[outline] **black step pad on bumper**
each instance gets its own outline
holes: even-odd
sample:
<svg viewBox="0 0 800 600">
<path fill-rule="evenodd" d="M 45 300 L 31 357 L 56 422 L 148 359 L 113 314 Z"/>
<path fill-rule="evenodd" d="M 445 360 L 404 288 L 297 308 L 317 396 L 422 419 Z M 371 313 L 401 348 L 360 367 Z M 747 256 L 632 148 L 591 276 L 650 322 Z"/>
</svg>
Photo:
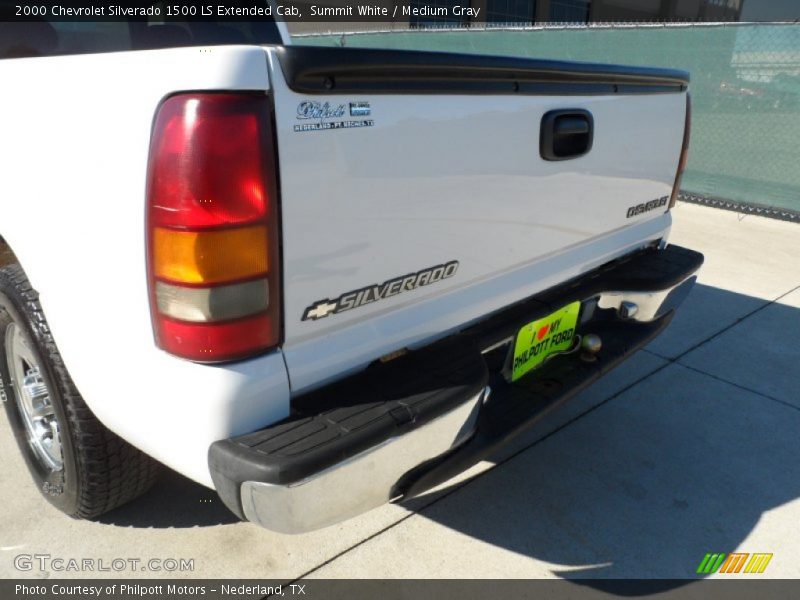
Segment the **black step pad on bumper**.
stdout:
<svg viewBox="0 0 800 600">
<path fill-rule="evenodd" d="M 488 455 L 621 362 L 665 328 L 695 280 L 692 276 L 702 264 L 703 255 L 672 245 L 665 249 L 647 248 L 500 311 L 450 337 L 386 363 L 376 362 L 361 373 L 293 400 L 293 416 L 264 430 L 211 444 L 209 463 L 214 484 L 222 500 L 232 511 L 278 531 L 307 531 L 359 513 L 391 498 L 416 495 L 452 477 Z M 581 359 L 579 352 L 557 356 L 514 384 L 501 375 L 506 349 L 521 327 L 575 300 L 585 301 L 577 334 L 600 334 L 604 345 L 593 363 Z M 622 317 L 616 307 L 599 302 L 603 293 L 631 292 L 628 296 L 644 303 L 657 297 L 660 309 L 641 321 Z M 359 502 L 359 488 L 363 494 L 376 490 L 369 502 Z M 493 390 L 487 400 L 482 394 L 487 385 Z M 367 489 L 374 480 L 381 490 Z M 393 470 L 377 473 L 390 463 Z M 443 439 L 447 443 L 435 445 L 431 441 Z"/>
<path fill-rule="evenodd" d="M 224 501 L 221 487 L 236 499 L 235 504 L 226 502 L 233 511 L 242 516 L 238 488 L 242 481 L 255 481 L 277 484 L 290 484 L 322 471 L 397 436 L 413 431 L 479 394 L 486 386 L 490 375 L 474 340 L 467 337 L 455 336 L 386 363 L 375 363 L 359 374 L 298 398 L 293 402 L 294 414 L 287 419 L 266 429 L 213 444 L 209 456 L 212 478 Z"/>
</svg>

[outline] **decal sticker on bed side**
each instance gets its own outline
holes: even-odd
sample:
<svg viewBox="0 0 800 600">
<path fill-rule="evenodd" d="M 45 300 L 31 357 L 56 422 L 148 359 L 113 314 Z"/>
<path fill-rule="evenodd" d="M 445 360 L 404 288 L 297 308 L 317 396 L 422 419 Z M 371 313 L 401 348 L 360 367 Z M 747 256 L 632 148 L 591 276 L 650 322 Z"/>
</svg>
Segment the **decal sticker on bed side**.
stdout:
<svg viewBox="0 0 800 600">
<path fill-rule="evenodd" d="M 370 119 L 346 119 L 349 105 L 349 116 L 353 117 L 368 116 L 372 113 L 369 102 L 363 101 L 344 103 L 336 103 L 313 101 L 302 101 L 297 108 L 296 119 L 301 122 L 294 125 L 293 130 L 297 132 L 317 131 L 335 129 L 369 127 L 374 125 L 374 121 Z"/>
</svg>

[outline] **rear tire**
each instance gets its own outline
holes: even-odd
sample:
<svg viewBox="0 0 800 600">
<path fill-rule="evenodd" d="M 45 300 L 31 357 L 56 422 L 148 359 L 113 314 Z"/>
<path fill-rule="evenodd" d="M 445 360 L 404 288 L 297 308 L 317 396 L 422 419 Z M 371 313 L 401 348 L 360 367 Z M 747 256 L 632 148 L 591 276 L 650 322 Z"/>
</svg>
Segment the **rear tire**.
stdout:
<svg viewBox="0 0 800 600">
<path fill-rule="evenodd" d="M 18 263 L 0 267 L 0 395 L 13 432 L 35 483 L 44 497 L 59 510 L 75 518 L 94 518 L 140 496 L 152 486 L 159 470 L 159 464 L 106 428 L 92 413 L 74 386 L 55 344 L 37 297 Z"/>
</svg>

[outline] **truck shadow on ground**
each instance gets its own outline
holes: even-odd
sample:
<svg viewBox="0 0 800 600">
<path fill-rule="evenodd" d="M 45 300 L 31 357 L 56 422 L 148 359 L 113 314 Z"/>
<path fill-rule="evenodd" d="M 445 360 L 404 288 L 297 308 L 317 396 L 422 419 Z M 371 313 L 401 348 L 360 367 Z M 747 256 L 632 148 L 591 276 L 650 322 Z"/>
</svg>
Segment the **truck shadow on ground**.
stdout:
<svg viewBox="0 0 800 600">
<path fill-rule="evenodd" d="M 101 523 L 125 527 L 150 528 L 177 528 L 202 527 L 233 524 L 241 521 L 226 508 L 214 491 L 194 482 L 163 466 L 162 472 L 153 488 L 145 495 L 137 500 L 112 511 L 98 518 Z"/>
<path fill-rule="evenodd" d="M 527 449 L 448 495 L 456 486 L 403 503 L 420 516 L 477 540 L 540 561 L 563 566 L 553 572 L 577 584 L 622 594 L 633 590 L 621 578 L 677 578 L 660 584 L 663 590 L 689 584 L 706 552 L 774 552 L 773 564 L 794 558 L 781 555 L 781 548 L 745 542 L 766 512 L 800 497 L 800 444 L 796 443 L 800 422 L 800 383 L 792 366 L 798 351 L 787 346 L 800 336 L 800 310 L 776 303 L 768 308 L 769 319 L 751 316 L 760 332 L 749 341 L 753 372 L 785 379 L 783 389 L 798 391 L 794 399 L 783 403 L 674 362 L 627 391 L 605 402 L 603 397 L 576 399 L 588 408 L 603 404 L 550 436 L 559 424 L 556 414 L 526 436 Z M 168 528 L 226 525 L 239 522 L 212 491 L 166 469 L 153 490 L 145 496 L 100 518 L 101 522 L 118 526 Z M 712 315 L 718 306 L 759 307 L 764 301 L 705 286 L 697 286 L 683 310 L 689 315 Z M 442 576 L 448 576 L 447 561 L 466 561 L 443 536 L 442 546 L 417 540 L 428 559 L 442 564 Z M 486 562 L 476 556 L 476 576 L 491 577 L 491 551 L 487 551 Z M 687 328 L 680 315 L 663 335 L 678 335 Z M 688 361 L 696 370 L 704 367 Z"/>
<path fill-rule="evenodd" d="M 800 381 L 796 369 L 798 350 L 791 344 L 800 334 L 800 309 L 775 303 L 711 343 L 723 350 L 731 339 L 748 339 L 749 374 L 739 369 L 730 379 L 782 377 L 783 381 L 761 387 L 775 391 L 775 399 L 727 382 L 711 352 L 701 359 L 672 363 L 549 437 L 544 430 L 531 431 L 529 449 L 510 458 L 505 464 L 473 479 L 456 493 L 423 509 L 419 515 L 455 531 L 494 546 L 563 567 L 552 572 L 575 583 L 619 594 L 639 592 L 621 578 L 674 578 L 649 587 L 650 592 L 689 584 L 706 552 L 774 552 L 773 563 L 794 564 L 794 557 L 781 554 L 780 536 L 797 537 L 796 523 L 766 524 L 754 541 L 746 541 L 766 512 L 800 498 L 800 444 L 796 443 L 800 422 Z M 720 289 L 698 286 L 682 310 L 705 311 L 748 298 Z M 486 567 L 477 566 L 482 576 L 491 576 Z M 727 365 L 742 366 L 748 362 L 734 360 Z M 424 497 L 415 500 L 421 504 L 431 502 Z M 757 539 L 771 538 L 771 546 Z M 715 377 L 704 374 L 705 366 Z"/>
</svg>

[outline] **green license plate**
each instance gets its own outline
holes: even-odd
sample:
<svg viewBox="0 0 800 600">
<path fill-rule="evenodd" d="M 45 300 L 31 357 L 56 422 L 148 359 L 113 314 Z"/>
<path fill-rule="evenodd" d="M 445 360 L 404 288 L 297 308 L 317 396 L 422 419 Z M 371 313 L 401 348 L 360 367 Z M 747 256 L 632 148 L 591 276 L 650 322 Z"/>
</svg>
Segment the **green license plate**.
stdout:
<svg viewBox="0 0 800 600">
<path fill-rule="evenodd" d="M 544 317 L 522 327 L 518 333 L 515 344 L 512 366 L 512 381 L 515 381 L 543 363 L 547 357 L 570 349 L 573 343 L 581 302 L 576 301 Z"/>
</svg>

